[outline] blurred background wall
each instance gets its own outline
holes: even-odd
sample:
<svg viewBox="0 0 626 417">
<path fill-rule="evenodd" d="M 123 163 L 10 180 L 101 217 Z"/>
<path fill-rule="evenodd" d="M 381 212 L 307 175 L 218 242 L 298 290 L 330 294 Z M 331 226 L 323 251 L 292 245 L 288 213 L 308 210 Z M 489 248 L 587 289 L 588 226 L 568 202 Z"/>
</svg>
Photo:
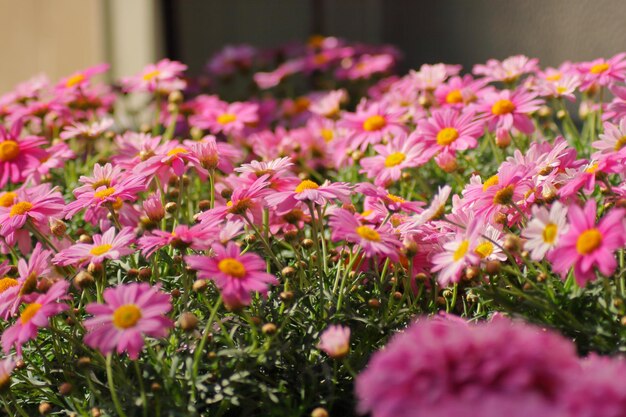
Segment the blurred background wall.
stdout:
<svg viewBox="0 0 626 417">
<path fill-rule="evenodd" d="M 200 72 L 209 55 L 227 44 L 246 42 L 261 46 L 273 46 L 292 40 L 303 40 L 315 33 L 340 36 L 357 41 L 395 44 L 406 53 L 405 67 L 419 67 L 422 63 L 445 62 L 463 64 L 466 69 L 491 57 L 500 58 L 519 53 L 539 57 L 543 65 L 555 65 L 565 60 L 584 60 L 611 55 L 626 50 L 626 0 L 243 0 L 0 0 L 0 92 L 7 91 L 17 82 L 44 71 L 54 80 L 84 67 L 105 61 L 113 63 L 113 77 L 134 73 L 147 63 L 165 56 L 188 63 L 192 73 Z"/>
</svg>

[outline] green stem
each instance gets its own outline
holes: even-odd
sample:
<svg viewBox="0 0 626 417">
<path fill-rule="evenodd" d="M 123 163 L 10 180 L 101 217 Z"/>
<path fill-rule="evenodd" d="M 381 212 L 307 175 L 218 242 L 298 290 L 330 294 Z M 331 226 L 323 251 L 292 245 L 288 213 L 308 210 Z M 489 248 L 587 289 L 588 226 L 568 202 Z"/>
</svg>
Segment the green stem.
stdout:
<svg viewBox="0 0 626 417">
<path fill-rule="evenodd" d="M 113 379 L 113 375 L 111 365 L 112 359 L 112 355 L 113 354 L 109 353 L 106 358 L 106 371 L 109 390 L 117 413 L 121 417 L 127 417 L 120 404 L 115 387 Z"/>
</svg>

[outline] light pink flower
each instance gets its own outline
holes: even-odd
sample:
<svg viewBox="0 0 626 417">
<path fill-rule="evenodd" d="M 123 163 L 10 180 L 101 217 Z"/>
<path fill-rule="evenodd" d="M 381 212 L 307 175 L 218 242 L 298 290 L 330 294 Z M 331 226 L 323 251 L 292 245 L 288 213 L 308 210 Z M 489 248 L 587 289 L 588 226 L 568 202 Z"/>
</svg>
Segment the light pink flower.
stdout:
<svg viewBox="0 0 626 417">
<path fill-rule="evenodd" d="M 483 125 L 482 121 L 477 120 L 472 112 L 461 112 L 451 109 L 442 109 L 440 110 L 434 110 L 431 117 L 419 122 L 417 131 L 413 134 L 417 138 L 425 143 L 429 151 L 434 149 L 438 152 L 447 151 L 460 151 L 470 149 L 477 146 L 477 140 L 483 133 Z"/>
<path fill-rule="evenodd" d="M 56 216 L 63 210 L 64 204 L 63 198 L 60 193 L 56 188 L 50 188 L 49 184 L 44 184 L 28 188 L 21 188 L 12 193 L 13 201 L 11 205 L 6 207 L 0 205 L 0 233 L 6 236 L 22 228 L 28 220 L 32 221 L 35 226 L 47 227 L 49 218 Z"/>
<path fill-rule="evenodd" d="M 535 72 L 539 69 L 538 64 L 538 59 L 534 58 L 529 58 L 523 55 L 515 55 L 500 61 L 493 59 L 489 59 L 485 65 L 479 64 L 474 66 L 473 73 L 477 75 L 483 75 L 488 81 L 499 81 L 508 83 L 517 81 L 522 75 Z"/>
<path fill-rule="evenodd" d="M 268 193 L 265 199 L 270 207 L 276 207 L 279 214 L 282 214 L 291 210 L 302 204 L 306 205 L 311 203 L 317 206 L 322 206 L 333 200 L 338 200 L 344 203 L 350 202 L 351 187 L 346 183 L 331 183 L 327 181 L 320 185 L 310 180 L 302 180 L 293 190 Z"/>
<path fill-rule="evenodd" d="M 369 104 L 363 102 L 357 109 L 357 113 L 345 113 L 342 118 L 338 123 L 338 127 L 346 128 L 348 130 L 350 137 L 351 148 L 365 150 L 369 144 L 375 145 L 382 142 L 383 138 L 390 136 L 394 136 L 404 134 L 406 130 L 405 126 L 401 123 L 402 110 L 395 110 L 376 102 Z"/>
<path fill-rule="evenodd" d="M 166 246 L 170 245 L 174 248 L 181 250 L 189 248 L 196 250 L 207 250 L 216 239 L 220 228 L 217 222 L 212 223 L 204 222 L 190 227 L 186 225 L 179 225 L 171 232 L 159 230 L 154 230 L 139 239 L 138 245 L 145 257 L 149 257 L 157 250 Z"/>
<path fill-rule="evenodd" d="M 340 359 L 344 357 L 349 353 L 350 347 L 350 328 L 348 327 L 337 325 L 332 325 L 323 331 L 320 337 L 320 341 L 317 347 L 334 359 Z"/>
<path fill-rule="evenodd" d="M 135 234 L 131 227 L 123 228 L 117 235 L 115 228 L 109 228 L 103 235 L 96 234 L 92 236 L 93 243 L 78 243 L 65 249 L 60 251 L 53 259 L 53 263 L 61 266 L 74 265 L 82 266 L 91 263 L 100 264 L 107 259 L 111 260 L 115 260 L 134 252 L 130 245 L 135 241 Z"/>
<path fill-rule="evenodd" d="M 568 227 L 567 222 L 567 208 L 557 201 L 551 206 L 549 212 L 546 207 L 533 206 L 532 211 L 533 217 L 529 222 L 523 233 L 523 237 L 527 239 L 524 248 L 531 251 L 531 258 L 536 261 L 542 260 L 547 252 L 558 245 L 560 237 L 567 232 Z"/>
<path fill-rule="evenodd" d="M 185 88 L 186 82 L 182 79 L 183 73 L 188 67 L 181 63 L 167 59 L 163 59 L 155 64 L 148 64 L 137 76 L 122 79 L 122 83 L 126 91 L 131 92 L 157 92 L 161 94 L 165 94 L 177 90 L 181 90 Z"/>
<path fill-rule="evenodd" d="M 585 91 L 595 86 L 610 86 L 619 81 L 623 81 L 626 76 L 626 53 L 620 53 L 607 60 L 600 58 L 592 61 L 580 63 L 577 68 L 583 79 L 581 90 Z"/>
<path fill-rule="evenodd" d="M 144 345 L 144 336 L 164 338 L 174 323 L 165 315 L 172 309 L 170 296 L 161 292 L 158 287 L 152 287 L 146 283 L 131 283 L 104 290 L 103 296 L 106 304 L 91 303 L 86 306 L 86 311 L 95 317 L 85 320 L 84 325 L 88 332 L 84 338 L 84 343 L 106 355 L 116 350 L 119 355 L 126 350 L 131 360 L 136 360 Z"/>
<path fill-rule="evenodd" d="M 486 92 L 481 98 L 475 109 L 478 113 L 483 115 L 490 131 L 496 131 L 497 134 L 502 135 L 509 132 L 514 128 L 525 134 L 531 134 L 534 130 L 534 126 L 528 114 L 538 110 L 541 103 L 534 94 L 519 88 L 513 91 L 507 90 Z"/>
<path fill-rule="evenodd" d="M 36 168 L 41 164 L 41 160 L 46 156 L 46 152 L 39 147 L 46 143 L 46 138 L 35 136 L 28 136 L 20 138 L 23 125 L 22 121 L 17 121 L 12 124 L 11 128 L 7 131 L 4 126 L 0 125 L 0 188 L 4 188 L 8 183 L 19 184 L 25 180 L 28 172 Z"/>
</svg>

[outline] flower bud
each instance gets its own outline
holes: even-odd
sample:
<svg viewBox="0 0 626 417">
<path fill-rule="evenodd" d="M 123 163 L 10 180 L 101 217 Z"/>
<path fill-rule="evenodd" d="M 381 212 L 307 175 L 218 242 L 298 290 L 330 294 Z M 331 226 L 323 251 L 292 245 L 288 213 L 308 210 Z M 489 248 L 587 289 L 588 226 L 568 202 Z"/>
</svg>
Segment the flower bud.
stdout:
<svg viewBox="0 0 626 417">
<path fill-rule="evenodd" d="M 145 282 L 149 281 L 151 279 L 152 275 L 152 269 L 148 267 L 142 267 L 144 268 L 140 268 L 138 275 L 139 280 Z"/>
<path fill-rule="evenodd" d="M 73 390 L 73 386 L 72 384 L 68 382 L 64 382 L 59 386 L 58 391 L 61 396 L 65 396 L 69 395 L 72 391 Z"/>
<path fill-rule="evenodd" d="M 192 287 L 193 291 L 198 292 L 204 292 L 206 289 L 208 285 L 206 280 L 202 279 L 204 280 L 198 280 L 194 282 Z"/>
<path fill-rule="evenodd" d="M 177 203 L 173 202 L 167 202 L 165 206 L 165 211 L 168 213 L 172 214 L 176 212 L 178 208 Z"/>
<path fill-rule="evenodd" d="M 73 283 L 76 288 L 82 290 L 91 287 L 94 283 L 94 277 L 87 271 L 82 270 L 73 278 Z"/>
<path fill-rule="evenodd" d="M 38 407 L 39 414 L 41 415 L 45 415 L 49 414 L 52 410 L 52 408 L 53 408 L 51 404 L 47 402 L 41 402 Z"/>
<path fill-rule="evenodd" d="M 65 224 L 62 220 L 56 219 L 51 217 L 50 219 L 49 217 L 49 225 L 51 233 L 56 237 L 60 238 L 64 236 L 67 230 L 67 226 Z"/>
<path fill-rule="evenodd" d="M 501 262 L 497 260 L 490 260 L 486 262 L 486 264 L 485 269 L 488 275 L 492 276 L 497 274 L 500 272 L 501 266 Z"/>
<path fill-rule="evenodd" d="M 301 244 L 304 248 L 308 249 L 314 246 L 314 241 L 311 239 L 310 239 L 307 238 L 302 240 Z"/>
<path fill-rule="evenodd" d="M 329 417 L 329 414 L 327 410 L 321 407 L 316 407 L 311 413 L 311 417 Z"/>
<path fill-rule="evenodd" d="M 262 333 L 266 335 L 272 335 L 276 333 L 277 329 L 276 325 L 272 323 L 267 323 L 262 326 Z"/>
<path fill-rule="evenodd" d="M 183 312 L 180 316 L 178 320 L 178 324 L 183 331 L 188 332 L 195 330 L 197 326 L 199 321 L 197 317 L 193 313 L 189 312 Z"/>
<path fill-rule="evenodd" d="M 296 272 L 296 271 L 293 267 L 289 266 L 285 266 L 281 271 L 281 274 L 286 277 L 292 277 Z"/>
</svg>

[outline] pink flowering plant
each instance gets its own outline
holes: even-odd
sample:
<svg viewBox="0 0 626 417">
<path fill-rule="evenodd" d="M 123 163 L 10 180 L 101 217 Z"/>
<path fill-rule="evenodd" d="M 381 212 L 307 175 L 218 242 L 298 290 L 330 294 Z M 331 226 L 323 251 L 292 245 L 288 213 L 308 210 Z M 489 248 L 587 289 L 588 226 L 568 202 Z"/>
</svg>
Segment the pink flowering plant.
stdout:
<svg viewBox="0 0 626 417">
<path fill-rule="evenodd" d="M 185 64 L 165 59 L 110 85 L 95 80 L 107 75 L 107 64 L 84 69 L 52 82 L 38 76 L 0 97 L 0 397 L 4 415 L 139 416 L 341 415 L 402 416 L 495 416 L 621 417 L 626 403 L 626 280 L 626 67 L 624 54 L 550 68 L 522 54 L 463 70 L 459 65 L 426 64 L 403 75 L 394 73 L 400 54 L 392 47 L 355 44 L 333 37 L 314 37 L 308 42 L 265 51 L 246 45 L 230 45 L 210 59 L 201 80 L 187 76 Z M 150 99 L 137 108 L 135 95 Z"/>
</svg>

